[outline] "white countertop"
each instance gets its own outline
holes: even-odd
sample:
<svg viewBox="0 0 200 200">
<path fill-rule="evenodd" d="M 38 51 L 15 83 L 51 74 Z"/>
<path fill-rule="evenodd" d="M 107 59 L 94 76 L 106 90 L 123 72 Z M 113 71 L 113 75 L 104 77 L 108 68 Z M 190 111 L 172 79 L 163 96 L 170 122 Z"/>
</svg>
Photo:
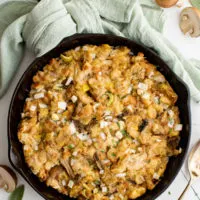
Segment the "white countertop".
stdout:
<svg viewBox="0 0 200 200">
<path fill-rule="evenodd" d="M 169 15 L 167 23 L 165 27 L 164 35 L 179 49 L 186 58 L 193 58 L 200 59 L 200 38 L 196 39 L 191 38 L 183 35 L 180 31 L 178 24 L 179 14 L 182 8 L 174 7 L 169 9 L 166 9 L 166 13 Z M 5 164 L 10 165 L 8 159 L 7 130 L 7 117 L 9 104 L 15 87 L 19 79 L 26 68 L 34 59 L 33 55 L 27 51 L 24 59 L 21 65 L 19 70 L 14 78 L 10 88 L 6 95 L 0 100 L 0 135 L 1 133 L 0 142 L 0 164 Z M 184 189 L 188 181 L 188 174 L 186 169 L 186 165 L 185 163 L 180 172 L 174 181 L 166 191 L 159 197 L 155 200 L 178 200 L 178 198 Z M 197 142 L 200 138 L 200 105 L 192 101 L 191 103 L 192 125 L 192 135 L 191 140 L 190 147 Z M 25 192 L 23 200 L 42 200 L 43 198 L 36 193 L 23 179 L 23 178 L 18 175 L 19 184 L 25 184 Z M 187 200 L 200 200 L 200 179 L 193 186 L 186 195 L 184 199 Z M 0 200 L 8 200 L 8 194 L 2 190 L 0 190 Z M 186 1 L 183 6 L 190 5 Z"/>
</svg>

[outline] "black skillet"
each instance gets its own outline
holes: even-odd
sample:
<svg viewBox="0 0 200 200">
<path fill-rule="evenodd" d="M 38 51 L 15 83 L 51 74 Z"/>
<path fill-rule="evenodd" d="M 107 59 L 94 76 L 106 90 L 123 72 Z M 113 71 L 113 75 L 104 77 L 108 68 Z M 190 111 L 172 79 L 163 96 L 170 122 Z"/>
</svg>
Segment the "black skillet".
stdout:
<svg viewBox="0 0 200 200">
<path fill-rule="evenodd" d="M 149 62 L 157 66 L 159 71 L 164 75 L 172 87 L 178 95 L 178 100 L 176 104 L 179 107 L 181 123 L 183 124 L 183 129 L 181 132 L 180 146 L 183 150 L 179 156 L 170 158 L 168 165 L 163 177 L 154 190 L 148 191 L 141 197 L 137 200 L 153 200 L 166 190 L 169 185 L 170 185 L 177 175 L 184 161 L 189 144 L 191 131 L 190 110 L 189 92 L 186 85 L 174 74 L 163 60 L 153 51 L 142 45 L 130 40 L 124 38 L 111 35 L 97 34 L 77 34 L 64 39 L 53 49 L 44 55 L 36 59 L 26 70 L 20 80 L 13 94 L 8 115 L 8 129 L 9 157 L 10 162 L 17 172 L 22 175 L 27 182 L 43 197 L 48 200 L 66 200 L 70 198 L 61 194 L 55 190 L 45 185 L 45 183 L 39 181 L 36 175 L 33 174 L 25 162 L 23 152 L 22 146 L 17 137 L 18 125 L 21 119 L 20 113 L 22 113 L 25 100 L 28 95 L 32 81 L 32 77 L 48 63 L 52 58 L 57 57 L 63 52 L 81 45 L 90 44 L 98 45 L 107 43 L 113 46 L 118 46 L 122 45 L 130 48 L 134 54 L 142 51 Z"/>
</svg>

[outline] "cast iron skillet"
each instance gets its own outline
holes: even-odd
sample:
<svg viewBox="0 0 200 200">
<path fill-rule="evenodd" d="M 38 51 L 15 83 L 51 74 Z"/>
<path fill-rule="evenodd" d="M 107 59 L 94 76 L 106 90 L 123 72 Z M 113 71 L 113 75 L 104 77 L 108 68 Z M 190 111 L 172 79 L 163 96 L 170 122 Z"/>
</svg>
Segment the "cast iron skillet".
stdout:
<svg viewBox="0 0 200 200">
<path fill-rule="evenodd" d="M 153 200 L 161 194 L 172 183 L 179 171 L 183 163 L 187 151 L 190 138 L 190 133 L 191 125 L 190 118 L 189 93 L 185 84 L 174 74 L 160 57 L 153 51 L 131 40 L 111 35 L 97 34 L 78 34 L 66 38 L 55 48 L 44 55 L 36 59 L 27 69 L 20 80 L 14 92 L 11 102 L 8 117 L 8 131 L 9 153 L 9 159 L 11 164 L 39 194 L 48 200 L 55 200 L 72 199 L 63 195 L 51 188 L 46 186 L 45 183 L 39 181 L 36 175 L 33 174 L 25 162 L 22 146 L 17 137 L 18 124 L 19 124 L 21 118 L 19 113 L 22 113 L 25 100 L 28 95 L 32 81 L 32 77 L 49 62 L 51 58 L 58 57 L 63 52 L 67 50 L 72 49 L 80 45 L 89 44 L 99 45 L 105 43 L 115 46 L 123 45 L 129 47 L 135 55 L 139 52 L 143 52 L 148 61 L 157 66 L 159 71 L 164 75 L 179 97 L 176 105 L 179 106 L 181 122 L 183 125 L 183 129 L 181 133 L 180 147 L 184 150 L 179 156 L 170 158 L 167 168 L 164 174 L 164 176 L 154 190 L 148 191 L 141 197 L 137 200 Z"/>
</svg>

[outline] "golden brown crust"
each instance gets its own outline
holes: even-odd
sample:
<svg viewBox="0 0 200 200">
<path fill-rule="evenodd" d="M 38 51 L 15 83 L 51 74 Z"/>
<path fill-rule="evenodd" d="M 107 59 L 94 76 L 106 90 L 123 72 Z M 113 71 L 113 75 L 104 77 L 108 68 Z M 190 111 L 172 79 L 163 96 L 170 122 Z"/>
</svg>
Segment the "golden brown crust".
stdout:
<svg viewBox="0 0 200 200">
<path fill-rule="evenodd" d="M 33 77 L 33 82 L 29 96 L 26 100 L 18 133 L 18 137 L 23 145 L 25 158 L 29 166 L 36 175 L 49 186 L 53 187 L 62 193 L 78 199 L 104 200 L 113 199 L 134 199 L 144 194 L 148 189 L 152 190 L 159 181 L 163 174 L 167 165 L 169 157 L 181 153 L 177 148 L 181 127 L 178 109 L 175 105 L 177 96 L 163 75 L 151 64 L 145 58 L 142 52 L 134 56 L 128 47 L 113 47 L 105 44 L 100 46 L 88 45 L 64 52 L 59 58 L 55 58 Z"/>
</svg>

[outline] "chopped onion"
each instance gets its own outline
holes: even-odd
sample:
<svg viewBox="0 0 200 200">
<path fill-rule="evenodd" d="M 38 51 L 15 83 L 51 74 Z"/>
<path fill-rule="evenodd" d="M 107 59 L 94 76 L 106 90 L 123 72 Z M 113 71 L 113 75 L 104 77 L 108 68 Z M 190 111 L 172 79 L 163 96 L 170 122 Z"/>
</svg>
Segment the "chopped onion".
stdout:
<svg viewBox="0 0 200 200">
<path fill-rule="evenodd" d="M 151 71 L 148 76 L 148 78 L 152 78 L 154 74 L 154 71 Z"/>
<path fill-rule="evenodd" d="M 104 113 L 105 116 L 109 116 L 111 113 L 112 112 L 108 110 L 107 109 Z"/>
<path fill-rule="evenodd" d="M 122 135 L 121 131 L 117 131 L 115 134 L 115 135 L 119 140 L 123 138 L 123 133 Z"/>
<path fill-rule="evenodd" d="M 83 51 L 87 51 L 88 49 L 88 47 L 87 46 L 83 46 L 82 50 L 83 48 Z"/>
<path fill-rule="evenodd" d="M 101 104 L 98 103 L 95 103 L 93 107 L 94 111 L 96 112 L 97 107 Z"/>
<path fill-rule="evenodd" d="M 105 133 L 101 132 L 100 135 L 103 140 L 106 140 L 106 136 Z"/>
<path fill-rule="evenodd" d="M 94 59 L 96 56 L 96 54 L 94 53 L 91 54 L 92 59 Z"/>
<path fill-rule="evenodd" d="M 29 146 L 28 145 L 24 145 L 23 148 L 25 151 L 29 149 Z"/>
<path fill-rule="evenodd" d="M 142 147 L 138 147 L 138 151 L 142 152 L 140 151 L 142 151 Z"/>
<path fill-rule="evenodd" d="M 132 91 L 133 87 L 131 84 L 128 89 L 128 90 L 129 95 Z"/>
<path fill-rule="evenodd" d="M 100 170 L 99 174 L 100 172 L 100 174 L 104 174 L 104 170 Z"/>
<path fill-rule="evenodd" d="M 119 194 L 120 199 L 123 200 L 124 200 L 124 198 L 122 194 Z"/>
<path fill-rule="evenodd" d="M 73 80 L 73 78 L 71 77 L 69 77 L 65 84 L 67 87 Z"/>
<path fill-rule="evenodd" d="M 132 105 L 128 105 L 127 108 L 128 110 L 132 112 L 133 110 L 133 109 Z"/>
<path fill-rule="evenodd" d="M 125 125 L 124 121 L 119 120 L 121 121 L 119 121 L 119 126 L 120 130 L 123 129 L 124 129 Z"/>
<path fill-rule="evenodd" d="M 62 180 L 62 185 L 65 186 L 66 186 L 67 182 L 66 184 L 66 180 Z"/>
<path fill-rule="evenodd" d="M 132 142 L 137 145 L 139 144 L 138 140 L 134 139 L 133 138 Z"/>
<path fill-rule="evenodd" d="M 159 139 L 156 139 L 156 142 L 161 142 L 163 140 Z"/>
<path fill-rule="evenodd" d="M 72 167 L 76 162 L 76 160 L 75 159 L 71 159 L 70 163 Z"/>
<path fill-rule="evenodd" d="M 84 133 L 79 133 L 81 134 L 77 134 L 77 137 L 81 140 L 83 141 L 88 140 L 88 135 Z"/>
<path fill-rule="evenodd" d="M 42 108 L 47 108 L 49 106 L 45 105 L 47 104 L 39 103 L 39 107 Z"/>
<path fill-rule="evenodd" d="M 105 121 L 101 121 L 100 124 L 100 128 L 102 128 L 107 127 L 110 123 Z"/>
<path fill-rule="evenodd" d="M 35 105 L 31 105 L 30 110 L 34 112 L 35 111 L 37 107 Z"/>
<path fill-rule="evenodd" d="M 105 193 L 107 192 L 107 187 L 105 186 L 102 187 L 102 192 Z"/>
<path fill-rule="evenodd" d="M 57 114 L 53 113 L 52 116 L 52 120 L 57 121 L 59 120 L 59 116 Z"/>
<path fill-rule="evenodd" d="M 168 123 L 168 126 L 171 128 L 173 128 L 174 124 L 174 119 L 170 119 Z"/>
<path fill-rule="evenodd" d="M 174 116 L 174 112 L 172 110 L 168 110 L 168 113 L 170 117 L 173 117 Z"/>
<path fill-rule="evenodd" d="M 161 83 L 165 82 L 165 78 L 164 77 L 160 75 L 161 76 L 154 76 L 154 80 L 157 82 Z"/>
<path fill-rule="evenodd" d="M 153 179 L 159 180 L 160 176 L 159 178 L 159 175 L 156 173 L 153 174 Z"/>
<path fill-rule="evenodd" d="M 92 138 L 92 141 L 95 142 L 97 141 L 96 138 Z"/>
<path fill-rule="evenodd" d="M 105 116 L 105 120 L 112 120 L 114 118 L 111 116 Z"/>
<path fill-rule="evenodd" d="M 39 147 L 36 145 L 34 148 L 35 151 L 38 151 Z"/>
<path fill-rule="evenodd" d="M 101 161 L 103 162 L 101 163 L 106 164 L 110 162 L 111 161 L 107 159 Z"/>
<path fill-rule="evenodd" d="M 34 99 L 30 98 L 26 98 L 25 102 L 26 101 L 27 102 L 28 101 L 32 101 Z"/>
<path fill-rule="evenodd" d="M 125 177 L 126 175 L 126 173 L 120 173 L 115 175 L 117 176 L 115 177 Z"/>
<path fill-rule="evenodd" d="M 154 102 L 157 104 L 161 103 L 160 102 L 160 100 L 158 96 L 154 97 Z"/>
<path fill-rule="evenodd" d="M 72 134 L 76 133 L 76 128 L 74 122 L 72 121 L 69 126 L 71 133 Z"/>
<path fill-rule="evenodd" d="M 176 124 L 174 129 L 176 130 L 174 131 L 181 131 L 183 127 L 183 125 L 181 124 Z"/>
<path fill-rule="evenodd" d="M 138 87 L 139 89 L 147 91 L 146 90 L 148 89 L 148 85 L 143 83 L 139 82 Z"/>
<path fill-rule="evenodd" d="M 44 98 L 44 93 L 38 93 L 34 95 L 34 99 L 37 99 Z"/>
<path fill-rule="evenodd" d="M 74 184 L 74 181 L 72 180 L 70 180 L 68 184 L 69 189 L 70 188 L 73 188 Z"/>
<path fill-rule="evenodd" d="M 72 153 L 73 156 L 77 156 L 78 152 L 77 153 L 76 151 Z"/>
<path fill-rule="evenodd" d="M 108 198 L 111 200 L 114 200 L 114 195 L 112 195 Z"/>
<path fill-rule="evenodd" d="M 131 148 L 130 153 L 135 154 L 136 152 L 136 150 L 132 149 Z"/>
<path fill-rule="evenodd" d="M 58 108 L 64 110 L 65 110 L 67 106 L 67 103 L 62 101 L 58 102 Z"/>
<path fill-rule="evenodd" d="M 80 50 L 80 46 L 79 46 L 75 48 L 75 51 L 79 51 Z"/>
<path fill-rule="evenodd" d="M 74 104 L 77 100 L 78 99 L 77 96 L 73 95 L 71 98 L 71 99 Z"/>
<path fill-rule="evenodd" d="M 144 93 L 142 96 L 144 99 L 149 100 L 150 98 L 150 94 L 148 93 Z"/>
</svg>

